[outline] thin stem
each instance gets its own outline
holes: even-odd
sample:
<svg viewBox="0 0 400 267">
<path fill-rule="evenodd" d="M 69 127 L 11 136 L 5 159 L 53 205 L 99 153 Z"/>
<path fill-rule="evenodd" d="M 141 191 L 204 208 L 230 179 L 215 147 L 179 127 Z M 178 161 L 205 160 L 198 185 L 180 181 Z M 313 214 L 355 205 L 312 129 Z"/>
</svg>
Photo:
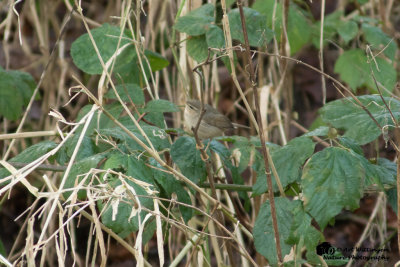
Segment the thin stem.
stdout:
<svg viewBox="0 0 400 267">
<path fill-rule="evenodd" d="M 257 121 L 259 131 L 258 131 L 261 142 L 265 168 L 267 180 L 268 188 L 268 196 L 270 203 L 271 213 L 276 244 L 276 248 L 278 259 L 278 264 L 281 265 L 282 261 L 282 256 L 277 218 L 274 196 L 272 188 L 272 179 L 271 172 L 269 167 L 269 163 L 268 150 L 266 146 L 266 140 L 265 135 L 263 130 L 263 124 L 261 116 L 259 98 L 259 94 L 256 85 L 256 81 L 250 52 L 250 48 L 246 26 L 245 18 L 243 8 L 243 4 L 241 0 L 237 0 L 236 2 L 240 12 L 243 33 L 245 44 L 245 55 L 246 55 L 250 78 L 250 80 L 253 91 L 255 102 Z"/>
</svg>

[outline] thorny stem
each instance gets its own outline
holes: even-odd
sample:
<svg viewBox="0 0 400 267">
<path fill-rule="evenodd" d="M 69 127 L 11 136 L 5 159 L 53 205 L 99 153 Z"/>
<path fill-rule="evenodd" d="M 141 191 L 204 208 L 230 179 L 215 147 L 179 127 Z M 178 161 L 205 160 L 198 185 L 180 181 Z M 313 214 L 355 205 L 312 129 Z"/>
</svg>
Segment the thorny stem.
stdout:
<svg viewBox="0 0 400 267">
<path fill-rule="evenodd" d="M 245 53 L 247 60 L 248 67 L 250 76 L 250 81 L 252 86 L 255 102 L 256 111 L 258 128 L 261 129 L 258 131 L 260 138 L 261 142 L 265 168 L 267 180 L 268 188 L 268 196 L 270 203 L 271 213 L 276 244 L 276 248 L 278 259 L 278 264 L 281 265 L 282 261 L 282 254 L 281 250 L 279 233 L 276 210 L 274 198 L 274 194 L 272 188 L 272 181 L 271 172 L 269 167 L 268 152 L 266 145 L 266 140 L 264 131 L 262 130 L 263 128 L 261 115 L 259 103 L 259 96 L 256 84 L 255 77 L 250 51 L 250 46 L 249 44 L 243 7 L 242 0 L 237 0 L 236 2 L 240 12 L 240 16 L 241 20 L 243 33 L 245 44 Z"/>
</svg>

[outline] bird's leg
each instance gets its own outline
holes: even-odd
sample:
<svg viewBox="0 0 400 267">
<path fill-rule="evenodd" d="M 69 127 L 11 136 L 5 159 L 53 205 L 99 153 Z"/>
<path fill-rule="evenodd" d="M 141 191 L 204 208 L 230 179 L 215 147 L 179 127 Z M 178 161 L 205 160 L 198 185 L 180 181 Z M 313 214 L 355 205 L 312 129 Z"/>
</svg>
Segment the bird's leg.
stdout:
<svg viewBox="0 0 400 267">
<path fill-rule="evenodd" d="M 208 150 L 211 140 L 210 138 L 209 141 L 205 149 L 204 150 L 204 154 L 207 156 L 203 157 L 203 154 L 200 154 L 201 157 L 203 161 L 205 161 L 209 159 L 209 157 L 207 153 L 207 148 Z M 204 148 L 204 144 L 202 142 L 202 149 Z"/>
<path fill-rule="evenodd" d="M 205 152 L 207 152 L 207 150 L 209 147 L 211 142 L 211 138 L 210 138 L 205 149 Z"/>
<path fill-rule="evenodd" d="M 204 149 L 204 145 L 202 142 L 200 147 L 196 142 L 196 149 L 199 150 Z"/>
</svg>

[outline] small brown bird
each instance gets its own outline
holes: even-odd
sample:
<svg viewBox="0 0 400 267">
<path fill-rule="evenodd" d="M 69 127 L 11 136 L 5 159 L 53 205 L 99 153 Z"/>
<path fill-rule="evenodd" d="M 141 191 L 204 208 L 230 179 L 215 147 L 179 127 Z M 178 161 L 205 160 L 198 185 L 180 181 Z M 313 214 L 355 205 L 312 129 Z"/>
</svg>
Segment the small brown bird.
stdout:
<svg viewBox="0 0 400 267">
<path fill-rule="evenodd" d="M 207 139 L 219 136 L 225 134 L 229 135 L 233 133 L 234 128 L 234 124 L 225 116 L 211 106 L 207 104 L 204 105 L 205 113 L 202 118 L 197 134 L 200 139 Z M 188 100 L 185 107 L 184 116 L 185 126 L 187 130 L 192 131 L 192 128 L 195 128 L 199 118 L 201 110 L 201 102 L 197 100 Z"/>
</svg>

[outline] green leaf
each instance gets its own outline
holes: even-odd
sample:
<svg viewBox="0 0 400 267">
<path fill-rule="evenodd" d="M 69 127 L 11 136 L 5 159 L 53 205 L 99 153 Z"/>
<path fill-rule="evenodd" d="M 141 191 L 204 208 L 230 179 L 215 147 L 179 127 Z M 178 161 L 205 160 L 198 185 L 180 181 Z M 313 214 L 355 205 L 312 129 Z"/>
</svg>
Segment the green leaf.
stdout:
<svg viewBox="0 0 400 267">
<path fill-rule="evenodd" d="M 86 132 L 84 136 L 91 137 L 95 130 L 104 128 L 115 127 L 115 123 L 109 118 L 101 111 L 96 111 L 95 115 L 94 115 L 96 119 L 92 119 Z M 115 103 L 105 105 L 104 107 L 114 118 L 118 118 L 123 110 L 123 108 L 120 103 L 115 102 Z M 93 105 L 87 105 L 82 107 L 79 112 L 76 121 L 80 121 L 91 109 Z M 63 154 L 67 149 L 71 149 L 67 146 L 62 147 L 57 154 Z M 77 129 L 76 134 L 79 135 L 83 128 L 83 124 Z M 66 142 L 72 142 L 72 140 Z M 72 155 L 71 153 L 68 155 Z"/>
<path fill-rule="evenodd" d="M 163 169 L 155 160 L 150 160 L 150 164 L 154 166 L 158 169 L 152 169 L 154 177 L 153 178 L 156 183 L 160 185 L 160 187 L 164 189 L 166 193 L 168 198 L 171 199 L 172 195 L 176 194 L 178 201 L 190 205 L 192 205 L 191 199 L 188 193 L 183 186 L 179 180 L 178 180 L 172 175 L 166 172 L 160 171 L 159 169 Z M 183 205 L 179 205 L 179 209 L 182 215 L 182 217 L 186 223 L 192 218 L 193 214 L 193 210 L 189 207 Z"/>
<path fill-rule="evenodd" d="M 188 38 L 187 43 L 187 50 L 189 55 L 198 62 L 202 62 L 206 60 L 208 56 L 208 47 L 205 36 L 203 35 L 199 35 L 201 36 L 193 36 Z"/>
<path fill-rule="evenodd" d="M 57 145 L 58 144 L 53 141 L 43 141 L 41 142 L 31 146 L 23 151 L 13 158 L 8 161 L 12 162 L 19 162 L 28 163 L 33 161 L 45 154 L 56 147 Z"/>
<path fill-rule="evenodd" d="M 71 50 L 71 55 L 76 66 L 83 71 L 89 74 L 101 74 L 103 70 L 100 61 L 98 57 L 88 34 L 84 34 L 72 43 Z M 91 33 L 104 63 L 106 63 L 116 51 L 118 45 L 119 37 L 121 32 L 119 28 L 108 24 L 103 24 L 101 27 L 91 30 Z M 123 34 L 119 48 L 130 42 L 127 36 Z"/>
<path fill-rule="evenodd" d="M 244 7 L 244 15 L 246 24 L 246 28 L 249 42 L 251 46 L 265 46 L 272 39 L 273 35 L 272 31 L 266 27 L 265 22 L 265 17 L 255 10 L 250 8 Z M 228 14 L 229 21 L 232 38 L 238 40 L 242 43 L 244 43 L 244 39 L 243 35 L 242 26 L 239 10 L 238 8 L 231 10 Z"/>
<path fill-rule="evenodd" d="M 373 184 L 377 184 L 383 191 L 383 184 L 390 185 L 394 185 L 396 182 L 396 178 L 397 168 L 395 163 L 388 160 L 384 158 L 379 158 L 375 164 L 364 157 L 364 153 L 361 147 L 353 140 L 349 138 L 343 137 L 339 137 L 338 140 L 340 144 L 350 149 L 355 152 L 354 156 L 358 158 L 363 167 L 363 173 L 365 173 L 365 185 L 367 186 Z"/>
<path fill-rule="evenodd" d="M 85 174 L 89 172 L 91 168 L 96 168 L 97 164 L 106 156 L 102 154 L 97 154 L 90 157 L 84 159 L 80 161 L 74 163 L 69 173 L 65 183 L 64 189 L 72 189 L 84 179 Z M 86 199 L 86 190 L 78 190 L 78 199 Z M 72 190 L 64 192 L 64 196 L 66 199 L 72 194 Z M 89 176 L 83 185 L 87 185 L 91 180 Z"/>
<path fill-rule="evenodd" d="M 0 68 L 0 114 L 9 120 L 13 121 L 18 119 L 21 115 L 23 106 L 28 104 L 31 96 L 36 85 L 34 80 L 30 74 L 18 71 L 6 71 Z"/>
<path fill-rule="evenodd" d="M 326 16 L 325 17 L 323 31 L 323 46 L 325 46 L 328 42 L 330 40 L 334 39 L 336 33 L 337 33 L 341 20 L 343 13 L 342 11 L 336 11 Z M 314 46 L 318 49 L 320 48 L 320 29 L 321 27 L 320 20 L 313 25 L 313 30 L 312 42 Z"/>
<path fill-rule="evenodd" d="M 271 150 L 272 159 L 283 187 L 284 187 L 300 179 L 301 173 L 301 168 L 305 161 L 313 154 L 315 145 L 308 137 L 299 137 L 292 140 L 286 145 L 277 149 Z M 253 187 L 253 195 L 259 195 L 265 193 L 267 190 L 266 176 L 263 158 L 259 157 L 256 157 L 256 163 L 254 166 L 257 172 L 257 180 Z M 274 192 L 279 191 L 275 180 L 274 175 L 272 175 L 273 179 L 273 188 Z"/>
<path fill-rule="evenodd" d="M 114 72 L 119 74 L 116 78 L 119 84 L 137 84 L 141 87 L 144 83 L 144 79 L 142 71 L 139 65 L 135 47 L 133 46 L 129 46 L 123 50 L 121 54 L 117 57 L 114 68 Z M 145 73 L 148 78 L 150 74 L 149 69 L 145 67 Z M 146 65 L 148 64 L 143 64 Z"/>
<path fill-rule="evenodd" d="M 265 17 L 266 25 L 268 28 L 272 29 L 273 23 L 272 19 L 274 10 L 275 0 L 256 0 L 252 6 L 253 9 L 261 13 Z M 274 26 L 275 31 L 275 35 L 276 37 L 280 36 L 281 32 L 282 18 L 282 5 L 279 3 L 277 3 L 276 8 Z M 281 38 L 277 38 L 279 42 L 279 40 Z"/>
<path fill-rule="evenodd" d="M 341 21 L 339 24 L 338 29 L 337 29 L 339 34 L 343 39 L 346 44 L 351 40 L 355 38 L 358 32 L 358 27 L 357 23 L 351 20 L 347 20 L 349 21 Z"/>
<path fill-rule="evenodd" d="M 291 53 L 292 54 L 297 52 L 305 45 L 309 42 L 311 37 L 312 31 L 309 20 L 304 14 L 304 13 L 295 3 L 290 3 L 289 10 L 289 15 L 288 19 L 287 32 Z M 276 7 L 275 18 L 274 22 L 272 20 L 275 2 L 275 0 L 257 0 L 252 7 L 266 17 L 266 26 L 271 29 L 274 23 L 274 29 L 275 36 L 278 42 L 281 43 L 282 23 L 282 6 L 280 3 L 276 3 Z"/>
<path fill-rule="evenodd" d="M 10 70 L 6 72 L 7 74 L 14 78 L 15 85 L 16 85 L 18 89 L 21 93 L 23 97 L 24 106 L 25 104 L 26 106 L 29 102 L 33 92 L 36 86 L 36 83 L 34 79 L 29 73 L 20 71 L 12 70 Z M 39 95 L 35 98 L 35 100 L 39 100 Z"/>
<path fill-rule="evenodd" d="M 161 129 L 164 129 L 166 126 L 164 118 L 164 114 L 161 112 L 148 112 L 144 117 L 148 122 L 153 123 L 153 124 Z M 128 117 L 124 118 L 121 118 L 121 122 L 125 121 L 124 120 L 128 121 L 128 124 L 123 124 L 126 125 L 131 125 L 132 123 L 131 119 Z M 138 108 L 139 113 L 142 114 L 146 112 L 145 108 Z M 147 125 L 147 123 L 141 121 L 140 124 L 143 125 Z M 136 114 L 135 117 L 137 117 Z"/>
<path fill-rule="evenodd" d="M 206 33 L 210 26 L 214 21 L 214 5 L 210 4 L 206 4 L 188 13 L 187 15 L 179 17 L 174 27 L 179 31 L 187 33 L 188 35 L 195 36 L 201 35 Z"/>
<path fill-rule="evenodd" d="M 397 167 L 396 163 L 385 158 L 378 158 L 377 163 L 377 167 L 378 165 L 381 169 L 382 170 L 378 172 L 380 175 L 381 182 L 384 184 L 388 184 L 393 185 L 396 183 L 397 171 Z"/>
<path fill-rule="evenodd" d="M 313 136 L 327 136 L 329 131 L 329 127 L 325 126 L 321 126 L 311 131 L 304 134 L 303 135 L 304 137 Z"/>
<path fill-rule="evenodd" d="M 275 241 L 274 232 L 272 224 L 271 208 L 267 200 L 261 207 L 254 226 L 253 230 L 254 244 L 257 251 L 267 259 L 270 265 L 274 265 L 278 263 Z M 280 240 L 282 255 L 283 257 L 289 253 L 292 247 L 285 242 L 284 242 L 289 236 L 291 231 L 294 215 L 293 211 L 301 205 L 301 201 L 290 201 L 288 198 L 276 197 L 275 202 Z"/>
<path fill-rule="evenodd" d="M 375 62 L 370 63 L 376 80 L 377 80 L 378 84 L 383 95 L 388 96 L 391 94 L 386 91 L 392 92 L 394 90 L 397 80 L 397 74 L 396 70 L 392 65 L 382 58 L 377 57 L 379 58 L 375 58 Z M 366 84 L 372 93 L 379 93 L 377 89 L 376 90 L 376 85 L 373 79 L 372 75 L 369 75 L 367 79 Z M 387 90 L 383 90 L 382 88 L 383 87 Z M 369 74 L 371 71 L 369 68 Z"/>
<path fill-rule="evenodd" d="M 321 239 L 323 239 L 323 234 L 313 227 L 311 223 L 312 219 L 310 215 L 306 213 L 302 204 L 295 207 L 293 212 L 294 216 L 290 234 L 285 241 L 287 244 L 294 245 L 299 245 L 304 244 L 307 250 L 307 259 L 310 260 L 310 258 L 317 257 L 316 251 L 316 247 Z M 319 263 L 319 260 L 313 263 Z"/>
<path fill-rule="evenodd" d="M 33 161 L 42 156 L 57 146 L 57 143 L 56 143 L 52 141 L 44 141 L 39 143 L 38 143 L 29 147 L 8 161 L 8 162 L 12 162 L 29 163 Z M 4 178 L 12 173 L 8 172 L 5 168 L 0 168 L 0 178 Z"/>
<path fill-rule="evenodd" d="M 78 161 L 82 160 L 95 154 L 95 145 L 91 138 L 87 136 L 84 136 L 81 143 L 75 160 Z M 72 137 L 65 143 L 65 147 L 67 155 L 70 159 L 74 151 L 80 136 L 81 135 L 77 134 Z"/>
<path fill-rule="evenodd" d="M 266 23 L 266 26 L 271 29 L 273 28 L 272 26 L 272 22 L 276 23 L 275 24 L 275 32 L 276 36 L 280 36 L 281 32 L 282 20 L 282 5 L 279 3 L 277 3 L 276 8 L 275 17 L 275 21 L 272 21 L 272 18 L 274 10 L 275 0 L 256 0 L 252 6 L 253 9 L 259 12 L 264 15 Z"/>
<path fill-rule="evenodd" d="M 393 66 L 382 58 L 376 57 L 375 60 L 368 63 L 368 59 L 365 54 L 361 49 L 353 49 L 345 52 L 336 60 L 334 71 L 339 74 L 341 79 L 347 83 L 348 83 L 352 90 L 355 92 L 358 87 L 365 85 L 374 93 L 378 92 L 374 81 L 371 74 L 371 67 L 378 83 L 379 84 L 387 89 L 387 90 L 392 91 L 396 82 L 396 72 Z M 386 91 L 381 89 L 382 93 L 385 95 L 389 94 Z"/>
<path fill-rule="evenodd" d="M 104 211 L 104 215 L 102 217 L 102 222 L 112 229 L 122 237 L 124 237 L 130 233 L 138 230 L 138 215 L 132 216 L 131 211 L 139 206 L 136 199 L 132 199 L 132 194 L 137 195 L 141 205 L 147 207 L 148 209 L 152 209 L 152 199 L 147 197 L 140 197 L 143 196 L 148 196 L 147 192 L 140 186 L 128 178 L 125 181 L 132 187 L 135 192 L 128 194 L 125 187 L 119 188 L 118 193 L 121 194 L 119 199 L 115 198 L 111 198 L 109 202 L 105 204 L 99 201 L 98 204 L 99 208 Z M 113 153 L 105 163 L 102 169 L 113 169 L 116 171 L 124 173 L 132 178 L 146 182 L 154 185 L 152 169 L 146 165 L 147 162 L 140 158 L 138 159 L 136 154 L 124 154 L 117 150 L 113 152 Z M 121 185 L 121 182 L 110 174 L 107 177 L 107 182 L 112 188 L 116 188 Z M 154 231 L 151 220 L 146 223 L 145 231 L 149 231 L 150 236 Z M 117 205 L 115 218 L 113 218 L 112 204 Z M 140 217 L 143 221 L 146 212 L 141 212 Z M 118 199 L 121 202 L 117 203 Z M 102 177 L 105 179 L 106 175 Z M 148 242 L 144 240 L 143 243 Z M 125 191 L 119 190 L 124 189 Z"/>
<path fill-rule="evenodd" d="M 225 46 L 225 40 L 223 32 L 221 28 L 215 25 L 211 25 L 209 30 L 206 33 L 206 40 L 208 47 L 215 48 L 224 48 Z"/>
<path fill-rule="evenodd" d="M 341 145 L 352 150 L 356 153 L 363 156 L 364 154 L 363 150 L 362 149 L 359 144 L 355 141 L 347 137 L 338 137 L 337 139 Z"/>
<path fill-rule="evenodd" d="M 170 101 L 162 99 L 155 99 L 157 100 L 152 100 L 147 103 L 144 111 L 147 112 L 162 112 L 160 113 L 169 112 L 176 112 L 180 111 L 178 107 L 173 103 Z"/>
<path fill-rule="evenodd" d="M 130 100 L 132 100 L 134 104 L 139 105 L 143 105 L 145 101 L 144 96 L 143 90 L 137 84 L 127 83 L 129 84 L 118 85 L 117 84 L 116 89 L 118 93 L 122 100 L 122 101 L 130 103 Z M 113 89 L 109 88 L 108 92 L 105 95 L 106 98 L 113 99 L 117 99 Z"/>
<path fill-rule="evenodd" d="M 335 147 L 330 147 L 313 155 L 304 168 L 301 185 L 303 189 L 304 205 L 307 212 L 313 216 L 323 230 L 331 219 L 339 213 L 345 206 L 351 209 L 355 209 L 359 207 L 359 200 L 362 196 L 364 181 L 364 175 L 362 166 L 359 160 L 350 151 Z"/>
<path fill-rule="evenodd" d="M 367 63 L 367 59 L 364 52 L 360 49 L 349 50 L 344 52 L 337 60 L 335 64 L 334 71 L 339 74 L 341 79 L 349 85 L 351 89 L 355 92 L 357 88 L 364 84 L 367 79 L 369 75 L 369 69 Z"/>
<path fill-rule="evenodd" d="M 373 26 L 367 23 L 363 23 L 362 26 L 362 30 L 364 34 L 366 41 L 370 44 L 372 49 L 379 52 L 383 49 L 386 49 L 382 52 L 391 60 L 394 60 L 397 48 L 395 40 L 392 40 L 392 38 L 385 34 L 380 28 L 376 27 Z"/>
<path fill-rule="evenodd" d="M 372 141 L 379 137 L 382 133 L 380 129 L 369 116 L 351 97 L 330 102 L 318 111 L 325 122 L 331 124 L 333 127 L 346 130 L 343 136 L 353 139 L 361 145 L 363 145 Z M 357 97 L 360 102 L 366 107 L 376 120 L 382 127 L 385 126 L 390 130 L 394 125 L 389 113 L 380 97 L 376 95 L 365 95 Z M 398 100 L 384 96 L 385 101 L 389 105 L 396 120 L 400 120 L 400 103 Z"/>
<path fill-rule="evenodd" d="M 124 154 L 117 150 L 118 151 L 112 152 L 112 153 L 108 158 L 104 164 L 102 168 L 102 169 L 106 170 L 111 169 L 115 170 L 126 169 L 127 165 L 128 155 Z"/>
<path fill-rule="evenodd" d="M 153 174 L 151 169 L 145 164 L 147 163 L 133 155 L 129 155 L 127 159 L 127 175 L 128 175 L 138 180 L 140 180 L 150 184 L 155 184 L 153 178 Z"/>
<path fill-rule="evenodd" d="M 172 159 L 177 165 L 185 176 L 195 183 L 197 184 L 202 181 L 203 181 L 206 176 L 205 164 L 201 158 L 200 153 L 196 148 L 196 143 L 194 138 L 185 136 L 182 136 L 177 139 L 171 147 L 171 151 L 170 152 Z"/>
<path fill-rule="evenodd" d="M 312 29 L 310 25 L 309 21 L 306 17 L 295 4 L 291 4 L 289 8 L 288 29 L 287 33 L 291 52 L 292 55 L 297 52 L 305 45 L 309 43 L 312 33 Z"/>
<path fill-rule="evenodd" d="M 384 188 L 384 185 L 389 185 L 394 186 L 396 183 L 396 175 L 397 173 L 396 164 L 386 159 L 382 158 L 378 160 L 377 164 L 374 164 L 362 156 L 361 161 L 365 170 L 366 175 L 367 179 L 366 182 L 366 186 L 373 184 L 376 184 L 383 192 Z"/>
<path fill-rule="evenodd" d="M 226 4 L 228 7 L 235 3 L 237 1 L 235 0 L 226 0 Z"/>
<path fill-rule="evenodd" d="M 139 215 L 142 223 L 147 213 L 146 211 L 137 212 L 139 203 L 137 203 L 137 198 L 140 201 L 140 205 L 148 209 L 152 209 L 153 205 L 153 201 L 152 198 L 146 197 L 148 195 L 144 188 L 129 179 L 125 180 L 131 188 L 121 186 L 121 181 L 115 178 L 108 182 L 112 188 L 120 188 L 115 194 L 119 194 L 119 196 L 108 199 L 106 203 L 99 201 L 97 203 L 102 215 L 101 216 L 102 223 L 111 229 L 124 239 L 129 234 L 138 230 L 139 222 Z M 149 226 L 154 218 L 150 218 L 146 223 L 145 228 Z M 136 195 L 138 197 L 132 200 L 132 195 Z M 139 213 L 133 216 L 132 211 L 134 211 Z"/>
<path fill-rule="evenodd" d="M 152 72 L 155 72 L 160 70 L 168 66 L 169 65 L 169 61 L 165 58 L 159 54 L 155 52 L 149 50 L 145 50 L 145 53 L 144 53 L 149 62 Z"/>
<path fill-rule="evenodd" d="M 156 150 L 159 151 L 164 149 L 169 148 L 170 145 L 168 141 L 167 135 L 164 130 L 154 126 L 142 125 L 141 127 L 146 134 Z M 127 145 L 129 149 L 141 151 L 145 150 L 124 131 L 118 127 L 114 127 L 110 128 L 102 129 L 98 130 L 99 134 L 107 136 L 110 136 L 119 140 L 123 143 Z M 148 145 L 147 141 L 141 133 L 136 126 L 132 126 L 127 127 L 134 135 L 144 143 Z"/>
<path fill-rule="evenodd" d="M 116 201 L 116 199 L 112 199 L 107 205 L 102 204 L 98 204 L 99 209 L 101 212 L 101 220 L 103 224 L 112 230 L 120 236 L 124 238 L 129 234 L 138 230 L 139 226 L 138 220 L 138 216 L 134 216 L 133 218 L 129 219 L 133 208 L 135 205 L 132 201 L 120 202 L 117 208 L 117 216 L 115 216 L 115 220 L 113 220 L 113 211 L 112 206 L 113 202 L 111 201 Z"/>
</svg>

